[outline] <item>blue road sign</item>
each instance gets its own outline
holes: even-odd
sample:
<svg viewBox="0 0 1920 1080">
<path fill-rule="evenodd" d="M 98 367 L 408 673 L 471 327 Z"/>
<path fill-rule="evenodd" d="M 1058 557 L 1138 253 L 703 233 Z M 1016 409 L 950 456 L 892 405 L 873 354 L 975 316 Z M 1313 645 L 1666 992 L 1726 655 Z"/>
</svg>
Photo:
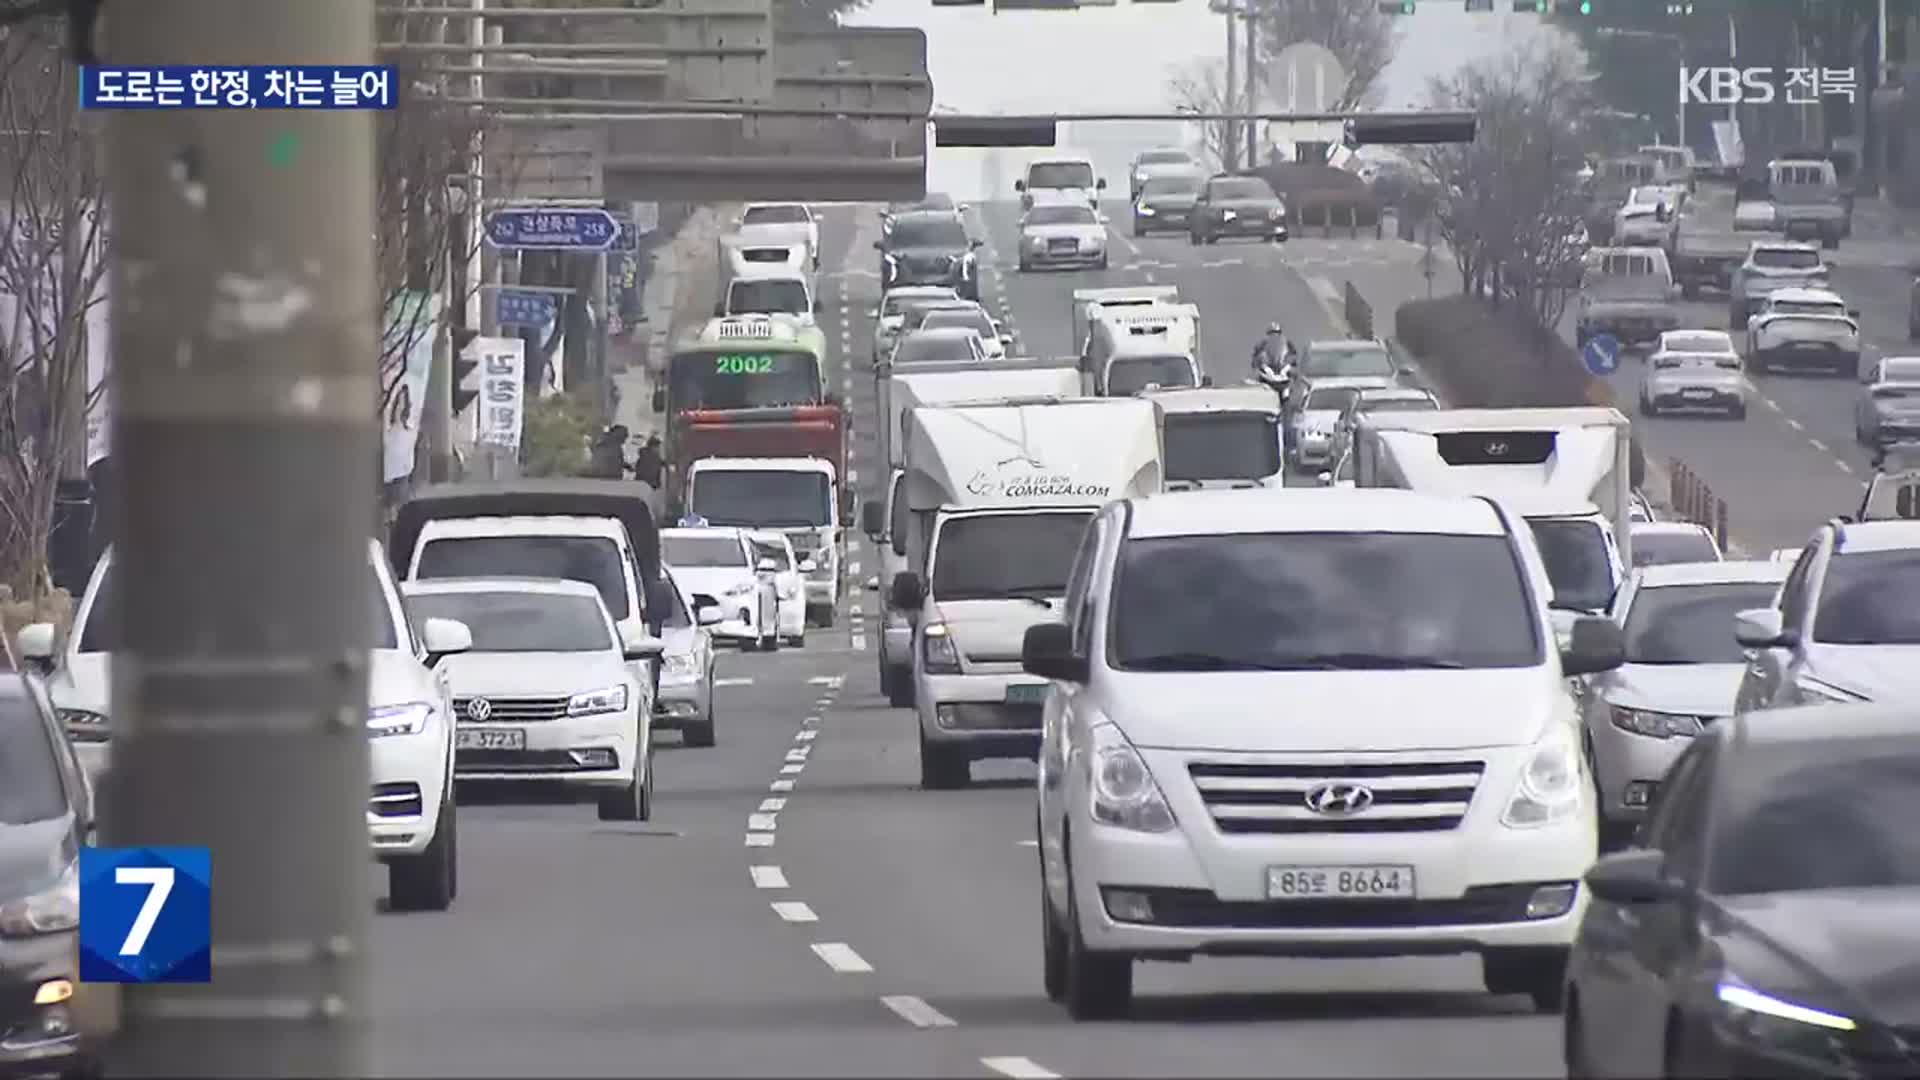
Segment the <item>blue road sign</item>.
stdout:
<svg viewBox="0 0 1920 1080">
<path fill-rule="evenodd" d="M 1584 365 L 1591 374 L 1601 377 L 1609 376 L 1618 369 L 1621 346 L 1619 340 L 1611 334 L 1602 333 L 1589 338 L 1581 352 Z"/>
<path fill-rule="evenodd" d="M 496 319 L 502 326 L 541 328 L 554 321 L 557 304 L 555 294 L 508 288 L 499 290 L 496 296 Z"/>
<path fill-rule="evenodd" d="M 604 251 L 613 247 L 618 237 L 619 224 L 613 214 L 602 208 L 549 207 L 505 209 L 491 212 L 486 218 L 486 234 L 488 242 L 497 249 L 520 250 Z"/>
</svg>

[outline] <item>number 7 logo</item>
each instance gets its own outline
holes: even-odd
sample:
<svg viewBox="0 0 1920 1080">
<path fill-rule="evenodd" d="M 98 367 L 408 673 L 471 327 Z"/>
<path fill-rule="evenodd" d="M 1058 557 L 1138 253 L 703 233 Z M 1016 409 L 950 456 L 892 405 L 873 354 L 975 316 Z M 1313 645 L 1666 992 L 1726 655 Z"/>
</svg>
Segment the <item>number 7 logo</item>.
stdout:
<svg viewBox="0 0 1920 1080">
<path fill-rule="evenodd" d="M 211 852 L 205 847 L 146 847 L 112 848 L 83 847 L 79 861 L 79 975 L 82 982 L 150 983 L 155 982 L 206 982 L 211 980 Z"/>
<path fill-rule="evenodd" d="M 115 869 L 115 883 L 123 885 L 143 885 L 149 889 L 118 952 L 122 956 L 140 956 L 175 884 L 175 870 L 170 867 L 132 867 L 122 866 Z"/>
</svg>

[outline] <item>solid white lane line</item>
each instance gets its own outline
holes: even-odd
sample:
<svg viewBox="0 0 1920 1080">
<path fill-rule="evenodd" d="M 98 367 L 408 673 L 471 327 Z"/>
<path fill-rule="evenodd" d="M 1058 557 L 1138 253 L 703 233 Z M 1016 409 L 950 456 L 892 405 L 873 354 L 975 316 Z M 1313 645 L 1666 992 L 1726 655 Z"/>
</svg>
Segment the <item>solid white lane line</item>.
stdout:
<svg viewBox="0 0 1920 1080">
<path fill-rule="evenodd" d="M 775 834 L 770 832 L 746 833 L 744 838 L 745 846 L 754 847 L 769 847 L 774 846 Z"/>
<path fill-rule="evenodd" d="M 777 818 L 776 814 L 757 813 L 749 815 L 747 827 L 749 831 L 761 832 L 774 831 L 777 827 Z"/>
<path fill-rule="evenodd" d="M 1017 842 L 1018 846 L 1029 847 L 1038 847 L 1038 841 L 1034 839 L 1023 839 L 1018 841 Z"/>
<path fill-rule="evenodd" d="M 803 730 L 795 734 L 795 741 L 807 742 L 814 740 L 817 736 L 817 732 L 813 730 Z"/>
<path fill-rule="evenodd" d="M 716 688 L 753 685 L 754 680 L 750 677 L 716 678 L 713 684 Z"/>
<path fill-rule="evenodd" d="M 808 679 L 808 684 L 813 685 L 826 686 L 835 684 L 836 678 L 832 676 L 815 676 Z"/>
<path fill-rule="evenodd" d="M 835 971 L 842 973 L 869 973 L 875 970 L 846 943 L 831 942 L 829 943 L 815 943 L 810 946 L 811 950 Z"/>
<path fill-rule="evenodd" d="M 780 770 L 780 774 L 784 776 L 795 776 L 801 773 L 805 767 L 803 762 L 789 763 L 783 766 Z"/>
<path fill-rule="evenodd" d="M 818 917 L 806 903 L 794 901 L 776 901 L 771 904 L 772 909 L 784 921 L 792 923 L 812 923 L 818 921 Z"/>
<path fill-rule="evenodd" d="M 950 1027 L 957 1026 L 955 1021 L 939 1011 L 919 997 L 904 995 L 888 995 L 879 999 L 884 1006 L 917 1028 Z"/>
<path fill-rule="evenodd" d="M 776 792 L 791 792 L 794 787 L 794 782 L 790 779 L 778 779 L 771 782 L 769 790 Z"/>
<path fill-rule="evenodd" d="M 777 813 L 785 808 L 786 798 L 770 797 L 762 800 L 758 811 L 762 813 Z"/>
<path fill-rule="evenodd" d="M 773 865 L 750 866 L 750 873 L 755 887 L 759 889 L 785 889 L 789 887 L 789 882 L 781 868 Z"/>
<path fill-rule="evenodd" d="M 1026 1057 L 982 1057 L 980 1062 L 989 1069 L 1013 1080 L 1061 1080 L 1060 1074 L 1050 1071 Z"/>
</svg>

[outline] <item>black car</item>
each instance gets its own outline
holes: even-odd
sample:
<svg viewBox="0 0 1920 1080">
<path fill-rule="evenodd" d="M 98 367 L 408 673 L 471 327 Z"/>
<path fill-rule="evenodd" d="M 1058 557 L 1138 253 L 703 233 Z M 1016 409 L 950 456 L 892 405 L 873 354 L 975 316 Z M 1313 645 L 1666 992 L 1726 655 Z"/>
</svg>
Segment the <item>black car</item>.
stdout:
<svg viewBox="0 0 1920 1080">
<path fill-rule="evenodd" d="M 79 983 L 77 946 L 78 904 L 77 858 L 92 831 L 91 798 L 84 774 L 38 680 L 12 673 L 0 673 L 0 1075 L 88 1075 L 94 1071 L 84 1011 L 86 988 Z"/>
<path fill-rule="evenodd" d="M 1674 762 L 1633 847 L 1600 859 L 1585 878 L 1592 897 L 1570 955 L 1565 995 L 1565 1055 L 1570 1076 L 1864 1077 L 1920 1075 L 1920 749 L 1913 705 L 1837 704 L 1755 712 L 1718 721 Z"/>
<path fill-rule="evenodd" d="M 1202 187 L 1200 177 L 1181 175 L 1164 175 L 1147 178 L 1142 184 L 1132 210 L 1132 233 L 1136 238 L 1156 231 L 1182 231 L 1188 228 L 1189 218 Z"/>
<path fill-rule="evenodd" d="M 982 242 L 969 238 L 962 215 L 953 211 L 916 211 L 895 216 L 883 239 L 874 244 L 881 253 L 881 291 L 908 285 L 945 285 L 953 287 L 961 297 L 979 300 L 979 266 L 974 252 Z"/>
<path fill-rule="evenodd" d="M 1288 239 L 1287 213 L 1285 206 L 1266 181 L 1259 176 L 1214 176 L 1206 181 L 1189 215 L 1189 237 L 1192 244 L 1215 243 L 1221 238 L 1235 236 L 1280 242 Z"/>
</svg>

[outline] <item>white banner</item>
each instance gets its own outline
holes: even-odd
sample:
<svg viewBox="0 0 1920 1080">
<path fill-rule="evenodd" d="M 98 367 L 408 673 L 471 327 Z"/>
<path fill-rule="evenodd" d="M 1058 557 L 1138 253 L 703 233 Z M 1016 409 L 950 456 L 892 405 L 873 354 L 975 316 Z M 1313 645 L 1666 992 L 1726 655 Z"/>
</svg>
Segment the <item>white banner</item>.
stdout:
<svg viewBox="0 0 1920 1080">
<path fill-rule="evenodd" d="M 477 337 L 469 346 L 479 361 L 479 379 L 478 443 L 517 452 L 521 443 L 524 415 L 525 381 L 525 341 L 519 338 L 497 338 Z"/>
<path fill-rule="evenodd" d="M 439 294 L 403 293 L 391 300 L 382 339 L 381 385 L 387 396 L 383 404 L 383 480 L 390 483 L 412 475 L 443 301 Z"/>
</svg>

